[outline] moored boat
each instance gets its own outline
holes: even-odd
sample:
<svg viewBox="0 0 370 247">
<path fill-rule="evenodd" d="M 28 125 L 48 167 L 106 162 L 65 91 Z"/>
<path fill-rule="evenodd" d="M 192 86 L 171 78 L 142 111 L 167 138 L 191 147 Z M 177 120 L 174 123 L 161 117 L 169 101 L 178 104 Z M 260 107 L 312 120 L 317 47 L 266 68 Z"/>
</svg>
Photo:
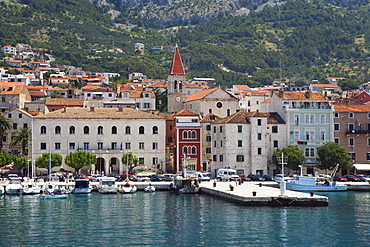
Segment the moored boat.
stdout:
<svg viewBox="0 0 370 247">
<path fill-rule="evenodd" d="M 12 195 L 20 195 L 22 191 L 21 179 L 11 179 L 7 185 L 6 185 L 5 189 L 7 194 Z"/>
<path fill-rule="evenodd" d="M 144 188 L 144 192 L 150 193 L 155 192 L 156 188 L 150 184 Z"/>
<path fill-rule="evenodd" d="M 22 190 L 22 194 L 26 195 L 30 195 L 39 194 L 41 193 L 41 188 L 36 185 L 37 184 L 31 183 L 27 183 L 29 184 L 24 185 Z"/>
<path fill-rule="evenodd" d="M 73 191 L 73 193 L 78 194 L 86 194 L 91 193 L 92 187 L 90 184 L 90 180 L 87 178 L 77 178 L 79 179 L 75 179 L 75 185 Z"/>
<path fill-rule="evenodd" d="M 293 179 L 288 182 L 286 182 L 286 189 L 290 190 L 306 192 L 325 192 L 342 191 L 346 191 L 347 189 L 347 185 L 337 185 L 336 182 L 331 182 L 327 181 L 326 183 L 322 184 L 317 184 L 316 182 L 316 178 L 314 177 L 298 176 L 294 176 Z"/>
<path fill-rule="evenodd" d="M 100 182 L 98 188 L 98 192 L 102 194 L 116 194 L 118 189 L 118 188 L 115 182 L 115 178 L 113 177 L 102 177 L 100 180 Z"/>
<path fill-rule="evenodd" d="M 66 199 L 68 198 L 68 194 L 56 194 L 50 193 L 52 194 L 44 194 L 40 195 L 40 199 L 48 200 L 51 199 Z"/>
<path fill-rule="evenodd" d="M 137 190 L 136 186 L 128 181 L 126 179 L 125 184 L 124 184 L 120 187 L 118 188 L 118 192 L 121 193 L 126 194 L 131 193 L 135 193 Z"/>
</svg>

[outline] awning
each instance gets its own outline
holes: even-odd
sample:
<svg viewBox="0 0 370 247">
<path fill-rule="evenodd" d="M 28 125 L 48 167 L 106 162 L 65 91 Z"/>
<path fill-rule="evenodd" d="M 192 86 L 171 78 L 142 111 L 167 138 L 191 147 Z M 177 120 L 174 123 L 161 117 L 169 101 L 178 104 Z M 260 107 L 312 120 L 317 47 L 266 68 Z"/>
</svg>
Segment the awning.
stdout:
<svg viewBox="0 0 370 247">
<path fill-rule="evenodd" d="M 353 166 L 354 166 L 356 170 L 366 170 L 364 171 L 370 170 L 370 164 L 353 164 Z"/>
</svg>

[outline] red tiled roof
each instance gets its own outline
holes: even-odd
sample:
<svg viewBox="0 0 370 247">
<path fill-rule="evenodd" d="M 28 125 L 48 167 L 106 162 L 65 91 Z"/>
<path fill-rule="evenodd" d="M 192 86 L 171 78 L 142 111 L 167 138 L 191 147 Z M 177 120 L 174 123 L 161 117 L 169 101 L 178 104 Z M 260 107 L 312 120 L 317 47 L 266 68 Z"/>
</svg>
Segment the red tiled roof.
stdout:
<svg viewBox="0 0 370 247">
<path fill-rule="evenodd" d="M 195 93 L 190 95 L 190 96 L 186 98 L 184 102 L 188 102 L 190 101 L 202 99 L 204 97 L 218 89 L 217 87 L 211 89 L 200 91 Z"/>
<path fill-rule="evenodd" d="M 311 84 L 313 88 L 314 87 L 318 87 L 331 88 L 339 88 L 341 87 L 336 84 Z"/>
<path fill-rule="evenodd" d="M 234 85 L 235 88 L 239 90 L 252 90 L 246 85 Z"/>
<path fill-rule="evenodd" d="M 370 105 L 334 105 L 334 108 L 336 112 L 370 112 Z"/>
<path fill-rule="evenodd" d="M 199 116 L 199 115 L 187 109 L 184 109 L 182 110 L 176 114 L 174 115 L 177 116 Z"/>
<path fill-rule="evenodd" d="M 182 62 L 180 54 L 177 46 L 176 46 L 173 57 L 170 68 L 169 74 L 185 74 L 185 73 Z"/>
</svg>

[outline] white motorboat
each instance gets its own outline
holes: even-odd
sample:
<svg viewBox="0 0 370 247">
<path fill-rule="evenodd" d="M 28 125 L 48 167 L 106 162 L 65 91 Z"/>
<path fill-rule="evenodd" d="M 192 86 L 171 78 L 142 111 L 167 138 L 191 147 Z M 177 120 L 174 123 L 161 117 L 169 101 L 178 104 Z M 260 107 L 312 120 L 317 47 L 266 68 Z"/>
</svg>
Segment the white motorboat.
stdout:
<svg viewBox="0 0 370 247">
<path fill-rule="evenodd" d="M 148 186 L 144 188 L 144 192 L 150 193 L 155 192 L 156 188 L 150 184 Z"/>
<path fill-rule="evenodd" d="M 27 195 L 40 194 L 41 192 L 41 188 L 36 185 L 37 184 L 31 183 L 27 183 L 29 184 L 24 185 L 22 190 L 22 194 Z"/>
<path fill-rule="evenodd" d="M 137 191 L 137 187 L 132 183 L 128 182 L 130 181 L 125 181 L 125 185 L 124 183 L 119 189 L 118 187 L 118 192 L 125 194 L 131 193 L 135 193 Z"/>
<path fill-rule="evenodd" d="M 116 181 L 114 177 L 102 177 L 100 180 L 100 182 L 98 188 L 98 192 L 102 194 L 116 194 L 118 189 L 117 184 L 114 182 Z"/>
<path fill-rule="evenodd" d="M 22 189 L 21 180 L 19 179 L 11 179 L 7 185 L 6 185 L 5 189 L 7 194 L 12 195 L 21 195 Z"/>
<path fill-rule="evenodd" d="M 0 185 L 0 195 L 6 194 L 5 193 L 5 187 L 2 185 Z"/>
<path fill-rule="evenodd" d="M 86 194 L 91 193 L 92 189 L 92 186 L 90 184 L 90 180 L 87 178 L 77 178 L 79 179 L 75 179 L 75 187 L 74 185 L 73 193 L 78 194 Z"/>
<path fill-rule="evenodd" d="M 40 195 L 40 199 L 46 200 L 53 199 L 66 199 L 68 198 L 68 194 L 56 194 L 50 193 L 52 194 L 44 194 Z"/>
<path fill-rule="evenodd" d="M 314 177 L 298 176 L 294 176 L 293 179 L 288 182 L 286 182 L 286 189 L 290 190 L 306 192 L 325 192 L 342 191 L 346 191 L 347 189 L 347 185 L 338 185 L 337 186 L 335 182 L 330 183 L 329 181 L 323 184 L 317 184 L 316 182 L 316 178 Z"/>
</svg>

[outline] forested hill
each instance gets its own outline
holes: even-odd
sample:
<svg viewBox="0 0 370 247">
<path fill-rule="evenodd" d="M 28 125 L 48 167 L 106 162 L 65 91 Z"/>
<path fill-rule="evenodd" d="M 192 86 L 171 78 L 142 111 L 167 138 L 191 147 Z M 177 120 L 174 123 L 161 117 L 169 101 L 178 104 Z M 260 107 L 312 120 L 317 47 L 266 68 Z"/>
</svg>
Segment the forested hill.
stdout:
<svg viewBox="0 0 370 247">
<path fill-rule="evenodd" d="M 328 76 L 338 76 L 351 77 L 357 80 L 367 80 L 369 71 L 370 26 L 368 18 L 370 6 L 361 1 L 332 0 L 330 4 L 323 1 L 296 0 L 265 8 L 260 11 L 250 11 L 248 15 L 220 15 L 205 22 L 200 22 L 196 25 L 181 26 L 162 29 L 153 29 L 147 25 L 136 26 L 130 31 L 117 27 L 112 18 L 112 9 L 104 5 L 95 5 L 85 0 L 21 0 L 17 2 L 0 0 L 0 46 L 27 43 L 41 51 L 53 54 L 57 59 L 57 63 L 82 67 L 87 70 L 119 72 L 124 76 L 132 72 L 142 72 L 150 78 L 166 78 L 171 54 L 164 51 L 152 51 L 151 47 L 178 44 L 180 49 L 188 77 L 213 77 L 222 85 L 245 83 L 251 85 L 270 84 L 275 80 L 286 81 L 292 79 L 301 82 L 310 79 L 322 80 Z M 136 42 L 145 43 L 145 56 L 136 56 L 133 48 Z M 122 53 L 108 52 L 113 46 L 122 49 Z M 91 49 L 106 51 L 98 55 L 91 53 Z"/>
</svg>

